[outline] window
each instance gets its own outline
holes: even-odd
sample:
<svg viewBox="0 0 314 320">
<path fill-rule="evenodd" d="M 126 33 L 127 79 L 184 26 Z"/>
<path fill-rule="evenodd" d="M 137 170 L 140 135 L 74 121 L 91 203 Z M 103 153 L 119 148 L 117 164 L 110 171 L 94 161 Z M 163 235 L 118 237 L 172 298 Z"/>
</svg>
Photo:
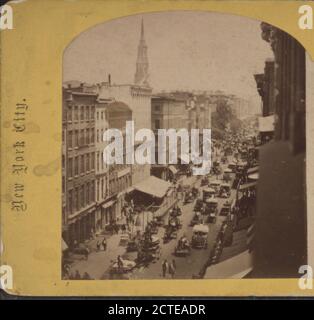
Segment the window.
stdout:
<svg viewBox="0 0 314 320">
<path fill-rule="evenodd" d="M 65 178 L 66 177 L 62 176 L 62 194 L 64 194 L 65 190 Z"/>
<path fill-rule="evenodd" d="M 88 181 L 86 185 L 86 191 L 85 189 L 86 193 L 86 204 L 88 205 L 90 202 L 90 184 Z"/>
<path fill-rule="evenodd" d="M 83 184 L 80 188 L 80 203 L 81 207 L 85 207 L 85 189 Z"/>
<path fill-rule="evenodd" d="M 73 135 L 72 137 L 73 132 L 72 131 L 68 131 L 68 148 L 72 148 L 73 146 Z"/>
<path fill-rule="evenodd" d="M 80 144 L 82 147 L 85 143 L 85 133 L 84 135 L 85 131 L 83 128 L 81 131 L 80 129 Z"/>
<path fill-rule="evenodd" d="M 86 154 L 86 170 L 87 172 L 90 171 L 90 155 L 88 154 Z"/>
<path fill-rule="evenodd" d="M 69 178 L 73 177 L 73 160 L 74 159 L 70 158 L 68 160 L 68 177 L 71 177 Z"/>
<path fill-rule="evenodd" d="M 90 116 L 90 108 L 88 105 L 86 108 L 86 120 L 89 120 Z"/>
<path fill-rule="evenodd" d="M 91 108 L 91 118 L 90 116 L 91 120 L 95 120 L 95 108 L 93 105 Z"/>
<path fill-rule="evenodd" d="M 86 130 L 86 136 L 85 137 L 87 146 L 90 142 L 90 135 L 89 131 L 91 130 L 87 129 Z"/>
<path fill-rule="evenodd" d="M 160 129 L 160 119 L 156 119 L 155 122 L 155 129 Z"/>
<path fill-rule="evenodd" d="M 91 170 L 94 170 L 95 168 L 95 153 L 91 153 Z"/>
<path fill-rule="evenodd" d="M 91 130 L 91 136 L 90 143 L 93 144 L 95 143 L 95 132 L 94 128 L 89 129 Z"/>
<path fill-rule="evenodd" d="M 81 155 L 81 162 L 80 160 L 81 164 L 81 169 L 80 173 L 83 174 L 85 171 L 85 162 L 84 155 Z"/>
<path fill-rule="evenodd" d="M 74 209 L 75 211 L 79 210 L 79 193 L 78 188 L 75 188 L 74 195 Z"/>
<path fill-rule="evenodd" d="M 97 115 L 97 120 L 99 120 L 99 112 L 97 110 L 97 114 L 96 117 Z"/>
<path fill-rule="evenodd" d="M 93 200 L 94 202 L 95 196 L 95 185 L 92 181 L 91 183 L 90 190 L 91 198 L 90 196 L 92 202 Z"/>
<path fill-rule="evenodd" d="M 79 131 L 77 130 L 75 130 L 74 137 L 74 146 L 77 147 L 79 146 Z"/>
<path fill-rule="evenodd" d="M 99 201 L 99 180 L 97 180 L 96 195 L 96 201 Z"/>
<path fill-rule="evenodd" d="M 77 121 L 78 121 L 79 117 L 78 116 L 78 106 L 75 106 L 74 109 L 74 120 Z"/>
<path fill-rule="evenodd" d="M 99 141 L 99 130 L 97 128 L 96 137 L 98 143 Z"/>
<path fill-rule="evenodd" d="M 99 152 L 97 152 L 97 156 L 96 161 L 97 162 L 96 165 L 96 170 L 99 171 Z"/>
<path fill-rule="evenodd" d="M 74 173 L 76 177 L 79 173 L 79 158 L 78 157 L 79 156 L 75 157 L 75 164 Z"/>
<path fill-rule="evenodd" d="M 84 120 L 84 106 L 81 106 L 80 113 L 80 120 Z"/>
<path fill-rule="evenodd" d="M 71 215 L 73 211 L 73 190 L 70 190 L 68 196 L 68 211 Z"/>
<path fill-rule="evenodd" d="M 67 119 L 68 121 L 72 121 L 72 108 L 70 105 L 68 108 L 67 115 Z"/>
<path fill-rule="evenodd" d="M 161 110 L 161 106 L 159 105 L 155 105 L 154 108 L 155 111 L 160 112 Z"/>
<path fill-rule="evenodd" d="M 103 120 L 103 112 L 101 112 L 101 120 Z"/>
</svg>

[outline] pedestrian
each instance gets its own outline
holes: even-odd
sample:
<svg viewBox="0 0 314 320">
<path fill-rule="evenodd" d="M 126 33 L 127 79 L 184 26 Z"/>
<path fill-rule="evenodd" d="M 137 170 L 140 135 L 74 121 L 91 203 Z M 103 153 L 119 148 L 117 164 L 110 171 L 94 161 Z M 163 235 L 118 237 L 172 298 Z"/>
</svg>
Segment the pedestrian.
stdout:
<svg viewBox="0 0 314 320">
<path fill-rule="evenodd" d="M 173 259 L 172 261 L 169 265 L 169 273 L 172 279 L 173 279 L 176 272 L 175 263 Z"/>
<path fill-rule="evenodd" d="M 173 258 L 172 263 L 173 264 L 175 271 L 176 269 L 176 262 Z"/>
<path fill-rule="evenodd" d="M 64 264 L 64 270 L 63 268 L 65 276 L 70 279 L 70 269 L 71 269 L 69 264 L 67 263 Z"/>
<path fill-rule="evenodd" d="M 175 272 L 175 268 L 173 264 L 173 263 L 172 261 L 169 265 L 169 273 L 172 279 L 173 277 L 174 279 Z"/>
<path fill-rule="evenodd" d="M 120 255 L 118 255 L 117 260 L 118 270 L 121 271 L 123 267 L 123 261 Z"/>
<path fill-rule="evenodd" d="M 81 278 L 81 276 L 78 270 L 76 270 L 74 277 L 75 280 L 80 280 Z"/>
<path fill-rule="evenodd" d="M 84 251 L 85 259 L 86 260 L 88 260 L 89 253 L 89 249 L 86 247 Z"/>
<path fill-rule="evenodd" d="M 162 274 L 163 278 L 165 278 L 167 273 L 168 268 L 168 264 L 167 260 L 164 260 L 162 264 Z"/>
<path fill-rule="evenodd" d="M 92 280 L 91 276 L 86 272 L 85 272 L 82 278 L 84 280 Z"/>
<path fill-rule="evenodd" d="M 104 237 L 102 242 L 103 250 L 104 251 L 106 251 L 107 247 L 107 242 L 105 237 Z"/>
<path fill-rule="evenodd" d="M 98 239 L 96 246 L 97 247 L 97 251 L 100 251 L 101 243 Z"/>
</svg>

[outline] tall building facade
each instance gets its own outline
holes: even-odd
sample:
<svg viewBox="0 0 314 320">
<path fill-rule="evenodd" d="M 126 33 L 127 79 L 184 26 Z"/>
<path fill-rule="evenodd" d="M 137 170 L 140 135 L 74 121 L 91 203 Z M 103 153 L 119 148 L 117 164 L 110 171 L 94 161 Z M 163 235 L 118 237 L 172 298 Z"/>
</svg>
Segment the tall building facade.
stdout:
<svg viewBox="0 0 314 320">
<path fill-rule="evenodd" d="M 107 107 L 110 101 L 101 101 L 97 100 L 96 108 L 95 127 L 95 190 L 96 213 L 96 232 L 100 232 L 114 217 L 113 210 L 108 209 L 107 199 L 109 195 L 109 167 L 103 160 L 103 151 L 106 146 L 106 142 L 103 141 L 103 136 L 105 131 L 109 128 Z"/>
<path fill-rule="evenodd" d="M 97 102 L 97 95 L 92 93 L 86 93 L 79 89 L 63 88 L 63 125 L 64 129 L 63 160 L 64 181 L 63 186 L 63 191 L 65 202 L 63 209 L 63 233 L 70 246 L 76 243 L 82 242 L 90 238 L 92 233 L 96 226 L 95 203 L 95 110 Z"/>
<path fill-rule="evenodd" d="M 267 80 L 269 87 L 272 81 L 276 92 L 271 98 L 274 108 L 275 120 L 274 137 L 273 141 L 260 147 L 259 152 L 259 179 L 257 191 L 257 207 L 254 268 L 254 273 L 251 277 L 297 277 L 299 267 L 307 263 L 307 229 L 305 152 L 305 117 L 306 113 L 305 98 L 305 51 L 298 41 L 286 33 L 266 23 L 262 23 L 262 38 L 269 43 L 274 53 L 276 67 L 273 80 Z"/>
</svg>

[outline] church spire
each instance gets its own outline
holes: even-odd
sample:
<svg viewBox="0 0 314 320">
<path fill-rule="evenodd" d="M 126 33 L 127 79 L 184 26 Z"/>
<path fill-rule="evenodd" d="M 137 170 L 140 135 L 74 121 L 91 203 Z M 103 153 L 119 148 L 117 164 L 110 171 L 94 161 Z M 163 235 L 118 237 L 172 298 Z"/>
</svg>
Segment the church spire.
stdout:
<svg viewBox="0 0 314 320">
<path fill-rule="evenodd" d="M 145 43 L 144 34 L 144 22 L 142 17 L 141 24 L 141 41 L 144 41 Z"/>
<path fill-rule="evenodd" d="M 141 28 L 140 39 L 138 47 L 137 61 L 136 64 L 136 71 L 135 75 L 134 82 L 137 85 L 141 85 L 148 86 L 148 68 L 149 64 L 148 63 L 147 50 L 147 46 L 145 41 L 144 26 L 144 22 L 142 18 L 141 24 Z"/>
</svg>

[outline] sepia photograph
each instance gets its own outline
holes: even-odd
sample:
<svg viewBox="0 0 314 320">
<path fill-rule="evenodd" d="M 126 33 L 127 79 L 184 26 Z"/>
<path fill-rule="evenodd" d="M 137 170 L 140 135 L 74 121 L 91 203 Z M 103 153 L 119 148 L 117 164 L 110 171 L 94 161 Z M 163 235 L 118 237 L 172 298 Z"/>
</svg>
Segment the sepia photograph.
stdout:
<svg viewBox="0 0 314 320">
<path fill-rule="evenodd" d="M 62 187 L 61 275 L 63 280 L 123 280 L 222 279 L 299 278 L 299 266 L 307 264 L 306 151 L 305 125 L 306 99 L 306 56 L 304 47 L 289 34 L 265 22 L 230 14 L 194 11 L 166 11 L 127 16 L 98 24 L 80 33 L 68 45 L 63 52 L 62 107 Z"/>
</svg>

